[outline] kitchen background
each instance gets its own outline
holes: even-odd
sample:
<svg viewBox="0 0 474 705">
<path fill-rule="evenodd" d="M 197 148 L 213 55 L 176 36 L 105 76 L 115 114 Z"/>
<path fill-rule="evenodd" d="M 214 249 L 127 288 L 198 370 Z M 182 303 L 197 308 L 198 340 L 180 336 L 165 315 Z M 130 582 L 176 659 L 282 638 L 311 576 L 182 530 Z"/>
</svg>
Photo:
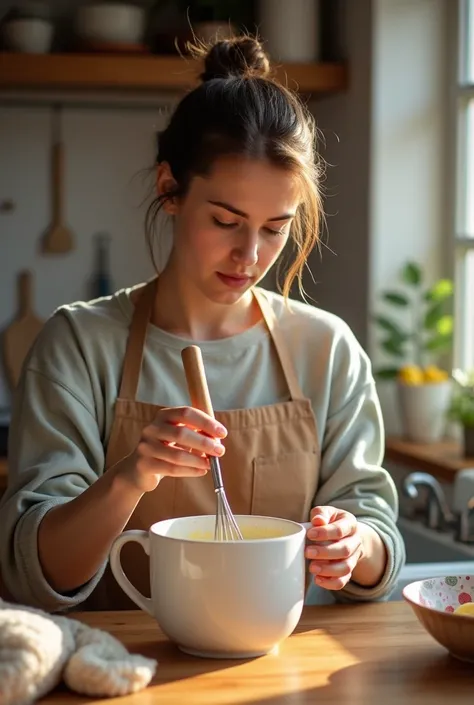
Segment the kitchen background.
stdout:
<svg viewBox="0 0 474 705">
<path fill-rule="evenodd" d="M 318 36 L 314 46 L 315 60 L 340 60 L 348 63 L 347 87 L 333 94 L 312 97 L 310 104 L 325 139 L 321 152 L 329 164 L 327 175 L 328 246 L 313 254 L 311 268 L 315 283 L 307 276 L 306 287 L 314 302 L 344 317 L 375 359 L 378 354 L 369 319 L 380 290 L 396 279 L 399 268 L 408 257 L 422 262 L 429 276 L 439 276 L 448 265 L 447 186 L 448 164 L 446 110 L 452 4 L 445 0 L 319 0 Z M 58 304 L 91 297 L 90 281 L 94 265 L 94 236 L 103 231 L 110 235 L 110 272 L 113 289 L 135 283 L 151 273 L 143 232 L 144 201 L 152 184 L 143 172 L 153 164 L 156 131 L 162 128 L 175 94 L 154 94 L 152 107 L 142 99 L 119 95 L 97 97 L 82 93 L 80 101 L 68 105 L 67 93 L 55 93 L 49 102 L 23 91 L 3 90 L 0 95 L 0 203 L 13 203 L 0 212 L 0 327 L 6 327 L 16 313 L 16 280 L 19 269 L 30 268 L 34 274 L 34 306 L 39 315 L 46 318 Z M 65 149 L 64 218 L 74 234 L 75 248 L 65 255 L 43 255 L 40 250 L 41 238 L 52 220 L 50 167 L 53 106 L 56 100 L 63 101 L 62 134 Z M 59 25 L 55 42 L 67 41 L 70 19 L 81 2 L 72 0 L 50 0 L 47 4 Z M 396 430 L 397 416 L 392 414 L 391 389 L 380 388 L 389 429 Z M 9 393 L 3 374 L 0 379 L 0 406 L 9 406 Z M 13 3 L 9 0 L 0 0 L 0 17 Z"/>
<path fill-rule="evenodd" d="M 327 229 L 321 253 L 314 251 L 304 285 L 312 302 L 345 318 L 377 366 L 386 361 L 372 320 L 386 290 L 398 287 L 400 270 L 408 260 L 419 264 L 428 283 L 452 275 L 455 150 L 453 106 L 456 78 L 458 1 L 450 0 L 242 0 L 235 2 L 204 0 L 143 2 L 119 2 L 121 9 L 132 4 L 155 9 L 148 24 L 147 38 L 154 53 L 174 52 L 173 37 L 178 36 L 181 49 L 189 29 L 186 6 L 194 29 L 204 33 L 203 20 L 238 14 L 240 22 L 253 32 L 256 23 L 272 57 L 294 72 L 293 62 L 300 62 L 299 82 L 312 85 L 308 101 L 321 133 L 320 151 L 327 163 L 326 196 Z M 153 188 L 153 166 L 157 135 L 180 93 L 173 84 L 176 67 L 158 77 L 129 75 L 129 80 L 168 85 L 155 90 L 97 90 L 45 87 L 35 90 L 28 88 L 27 66 L 37 83 L 49 78 L 42 62 L 22 61 L 0 50 L 0 328 L 5 330 L 18 314 L 17 278 L 25 268 L 32 272 L 34 313 L 45 319 L 61 304 L 95 296 L 98 237 L 107 236 L 110 290 L 138 283 L 153 273 L 145 243 L 143 219 Z M 402 428 L 394 382 L 378 382 L 387 434 L 386 463 L 400 489 L 400 527 L 407 546 L 408 564 L 394 598 L 400 597 L 402 585 L 412 579 L 456 568 L 457 561 L 474 561 L 474 527 L 469 526 L 471 513 L 466 501 L 474 494 L 474 462 L 458 443 L 411 443 L 399 438 Z M 52 52 L 79 50 L 74 28 L 80 7 L 98 4 L 81 0 L 47 0 L 24 3 L 0 0 L 0 38 L 4 48 L 41 39 L 38 35 L 23 36 L 4 30 L 12 4 L 47 9 L 55 28 Z M 63 201 L 64 221 L 73 235 L 73 248 L 64 254 L 45 253 L 42 248 L 52 221 L 51 151 L 58 109 L 61 105 L 60 135 L 64 146 Z M 0 372 L 0 406 L 8 418 L 10 391 L 3 368 Z M 0 493 L 5 486 L 8 464 L 0 447 Z M 158 259 L 165 259 L 170 239 L 166 231 Z M 414 391 L 421 398 L 437 385 L 422 384 Z M 67 83 L 70 76 L 56 64 L 55 72 Z M 425 401 L 422 411 L 429 413 L 432 404 Z M 108 72 L 124 83 L 114 67 Z M 104 66 L 103 56 L 91 70 Z M 70 81 L 82 76 L 78 69 Z"/>
</svg>

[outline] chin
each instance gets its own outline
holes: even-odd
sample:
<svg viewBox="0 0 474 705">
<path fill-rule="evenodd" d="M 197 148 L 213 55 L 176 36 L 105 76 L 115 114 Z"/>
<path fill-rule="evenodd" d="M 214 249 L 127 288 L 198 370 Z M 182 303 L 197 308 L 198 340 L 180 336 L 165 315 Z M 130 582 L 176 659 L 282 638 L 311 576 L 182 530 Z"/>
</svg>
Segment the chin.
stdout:
<svg viewBox="0 0 474 705">
<path fill-rule="evenodd" d="M 237 303 L 243 299 L 247 294 L 250 288 L 250 287 L 242 291 L 230 291 L 210 292 L 206 295 L 213 303 L 224 305 L 231 305 Z"/>
<path fill-rule="evenodd" d="M 218 282 L 217 287 L 214 282 L 212 284 L 208 283 L 202 290 L 208 298 L 215 303 L 226 305 L 231 305 L 236 303 L 248 296 L 251 289 L 254 285 L 253 279 L 251 282 L 240 288 L 235 289 L 228 287 Z"/>
</svg>

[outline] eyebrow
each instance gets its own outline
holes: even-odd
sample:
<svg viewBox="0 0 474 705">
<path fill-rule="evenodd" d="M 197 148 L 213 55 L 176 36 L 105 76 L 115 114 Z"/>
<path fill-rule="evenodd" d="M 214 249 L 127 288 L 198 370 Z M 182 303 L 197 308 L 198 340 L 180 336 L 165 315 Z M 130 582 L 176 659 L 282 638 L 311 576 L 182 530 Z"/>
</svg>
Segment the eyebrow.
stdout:
<svg viewBox="0 0 474 705">
<path fill-rule="evenodd" d="M 213 205 L 223 208 L 234 214 L 247 219 L 250 218 L 248 214 L 238 209 L 231 205 L 224 202 L 218 201 L 209 200 L 208 202 Z M 275 217 L 266 219 L 266 222 L 280 221 L 284 220 L 288 220 L 294 217 L 296 215 L 292 213 L 288 213 Z"/>
</svg>

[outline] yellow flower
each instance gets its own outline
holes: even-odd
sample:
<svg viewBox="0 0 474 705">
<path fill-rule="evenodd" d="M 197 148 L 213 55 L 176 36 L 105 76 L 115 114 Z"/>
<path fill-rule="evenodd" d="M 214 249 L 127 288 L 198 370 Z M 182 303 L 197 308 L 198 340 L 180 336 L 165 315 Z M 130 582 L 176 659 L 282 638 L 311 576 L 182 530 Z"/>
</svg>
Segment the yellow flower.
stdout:
<svg viewBox="0 0 474 705">
<path fill-rule="evenodd" d="M 430 365 L 425 368 L 424 373 L 424 378 L 425 382 L 431 383 L 435 383 L 448 380 L 449 376 L 447 372 L 434 365 Z"/>
<path fill-rule="evenodd" d="M 407 365 L 400 368 L 398 375 L 398 379 L 405 384 L 410 385 L 420 385 L 424 383 L 424 377 L 423 370 L 419 367 L 415 365 Z"/>
</svg>

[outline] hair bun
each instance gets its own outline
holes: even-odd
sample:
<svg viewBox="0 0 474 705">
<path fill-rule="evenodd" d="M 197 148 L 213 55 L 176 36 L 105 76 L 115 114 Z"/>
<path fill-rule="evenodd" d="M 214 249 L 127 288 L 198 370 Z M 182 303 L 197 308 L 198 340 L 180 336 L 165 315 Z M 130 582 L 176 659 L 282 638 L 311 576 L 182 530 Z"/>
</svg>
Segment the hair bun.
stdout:
<svg viewBox="0 0 474 705">
<path fill-rule="evenodd" d="M 218 78 L 254 76 L 265 77 L 270 73 L 270 61 L 260 42 L 256 39 L 248 36 L 241 36 L 228 39 L 220 40 L 210 47 L 204 59 L 204 71 L 200 77 L 203 82 Z"/>
</svg>

